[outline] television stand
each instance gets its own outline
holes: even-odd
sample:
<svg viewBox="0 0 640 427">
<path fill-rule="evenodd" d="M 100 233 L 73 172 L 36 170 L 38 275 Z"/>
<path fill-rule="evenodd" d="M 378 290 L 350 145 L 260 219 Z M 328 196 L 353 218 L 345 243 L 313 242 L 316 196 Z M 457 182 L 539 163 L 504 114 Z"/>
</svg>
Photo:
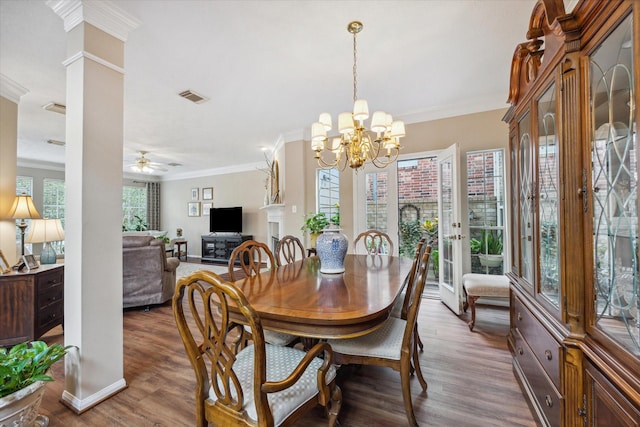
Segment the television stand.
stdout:
<svg viewBox="0 0 640 427">
<path fill-rule="evenodd" d="M 253 235 L 230 234 L 214 234 L 201 236 L 202 242 L 202 249 L 201 262 L 221 262 L 228 263 L 229 260 L 234 249 L 245 241 L 253 239 Z"/>
</svg>

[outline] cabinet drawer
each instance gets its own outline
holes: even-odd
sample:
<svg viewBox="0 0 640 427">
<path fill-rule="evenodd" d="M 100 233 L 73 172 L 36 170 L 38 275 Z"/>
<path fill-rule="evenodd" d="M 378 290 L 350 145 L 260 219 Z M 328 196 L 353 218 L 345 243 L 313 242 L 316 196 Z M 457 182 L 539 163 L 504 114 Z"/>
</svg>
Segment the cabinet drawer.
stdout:
<svg viewBox="0 0 640 427">
<path fill-rule="evenodd" d="M 561 346 L 524 305 L 517 297 L 514 300 L 514 321 L 517 329 L 528 344 L 536 357 L 556 387 L 560 387 L 561 350 Z"/>
<path fill-rule="evenodd" d="M 36 330 L 40 331 L 45 332 L 55 326 L 63 322 L 64 310 L 64 305 L 62 301 L 50 305 L 38 311 L 37 315 L 37 319 Z"/>
<path fill-rule="evenodd" d="M 64 294 L 64 286 L 63 282 L 60 282 L 40 290 L 37 299 L 38 303 L 37 310 L 40 310 L 52 304 L 58 303 L 63 300 Z"/>
<path fill-rule="evenodd" d="M 36 279 L 36 286 L 39 293 L 53 286 L 62 285 L 64 278 L 63 268 L 56 268 L 49 271 L 39 274 Z"/>
<path fill-rule="evenodd" d="M 535 404 L 543 413 L 549 426 L 561 426 L 561 411 L 562 397 L 541 366 L 520 333 L 517 330 L 513 332 L 515 357 L 523 372 L 536 400 Z"/>
</svg>

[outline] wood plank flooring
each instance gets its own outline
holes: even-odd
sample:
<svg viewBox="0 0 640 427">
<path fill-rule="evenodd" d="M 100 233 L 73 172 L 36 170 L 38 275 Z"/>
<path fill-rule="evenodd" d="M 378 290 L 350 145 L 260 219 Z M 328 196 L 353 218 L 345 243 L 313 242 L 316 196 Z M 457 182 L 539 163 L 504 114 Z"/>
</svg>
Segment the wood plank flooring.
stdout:
<svg viewBox="0 0 640 427">
<path fill-rule="evenodd" d="M 536 425 L 511 370 L 511 361 L 506 342 L 508 327 L 508 308 L 479 306 L 474 333 L 467 328 L 469 312 L 458 318 L 438 300 L 425 298 L 422 303 L 419 319 L 419 330 L 426 349 L 420 356 L 423 373 L 429 385 L 427 393 L 423 394 L 416 378 L 412 381 L 413 403 L 417 419 L 421 426 L 462 427 L 489 426 L 502 427 L 532 427 Z M 169 302 L 148 312 L 127 309 L 124 315 L 124 350 L 125 378 L 128 388 L 81 415 L 77 415 L 59 402 L 64 386 L 64 367 L 61 362 L 53 367 L 54 383 L 48 384 L 40 412 L 50 418 L 50 427 L 103 426 L 191 426 L 195 423 L 193 392 L 194 376 L 175 326 Z M 399 373 L 387 368 L 368 367 L 340 369 L 338 382 L 343 392 L 343 404 L 339 419 L 342 427 L 407 426 L 403 406 Z M 323 410 L 318 408 L 297 422 L 296 426 L 326 426 Z M 63 342 L 62 331 L 60 326 L 43 337 L 46 342 Z"/>
</svg>

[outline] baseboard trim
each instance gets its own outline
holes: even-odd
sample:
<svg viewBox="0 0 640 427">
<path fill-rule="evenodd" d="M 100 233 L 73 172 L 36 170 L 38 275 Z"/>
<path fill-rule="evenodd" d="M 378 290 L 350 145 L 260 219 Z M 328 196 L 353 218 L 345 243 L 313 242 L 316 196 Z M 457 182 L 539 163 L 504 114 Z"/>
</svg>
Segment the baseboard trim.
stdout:
<svg viewBox="0 0 640 427">
<path fill-rule="evenodd" d="M 126 382 L 123 378 L 84 399 L 79 399 L 67 391 L 64 391 L 61 398 L 61 403 L 68 407 L 76 413 L 81 414 L 113 396 L 128 387 Z"/>
</svg>

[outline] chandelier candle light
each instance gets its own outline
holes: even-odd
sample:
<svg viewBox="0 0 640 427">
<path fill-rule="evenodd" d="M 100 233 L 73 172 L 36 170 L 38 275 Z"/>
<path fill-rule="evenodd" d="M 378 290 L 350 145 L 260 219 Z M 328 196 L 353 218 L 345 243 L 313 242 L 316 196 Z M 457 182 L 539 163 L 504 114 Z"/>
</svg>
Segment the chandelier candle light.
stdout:
<svg viewBox="0 0 640 427">
<path fill-rule="evenodd" d="M 357 98 L 357 60 L 356 35 L 363 29 L 363 24 L 358 21 L 353 21 L 347 26 L 347 30 L 353 35 L 353 97 L 354 103 L 353 112 L 345 112 L 338 115 L 338 131 L 341 136 L 332 138 L 330 143 L 327 134 L 332 128 L 332 119 L 329 113 L 321 113 L 318 122 L 313 123 L 311 129 L 311 147 L 316 152 L 315 157 L 321 167 L 338 167 L 342 170 L 348 165 L 353 169 L 357 170 L 368 162 L 381 169 L 392 163 L 397 159 L 400 148 L 399 138 L 405 136 L 405 127 L 403 121 L 393 121 L 392 116 L 382 111 L 374 112 L 371 120 L 370 131 L 366 129 L 364 122 L 369 118 L 369 111 L 367 101 Z M 326 161 L 322 155 L 323 150 L 333 153 L 333 161 Z M 371 137 L 370 132 L 375 133 L 375 138 Z"/>
</svg>

